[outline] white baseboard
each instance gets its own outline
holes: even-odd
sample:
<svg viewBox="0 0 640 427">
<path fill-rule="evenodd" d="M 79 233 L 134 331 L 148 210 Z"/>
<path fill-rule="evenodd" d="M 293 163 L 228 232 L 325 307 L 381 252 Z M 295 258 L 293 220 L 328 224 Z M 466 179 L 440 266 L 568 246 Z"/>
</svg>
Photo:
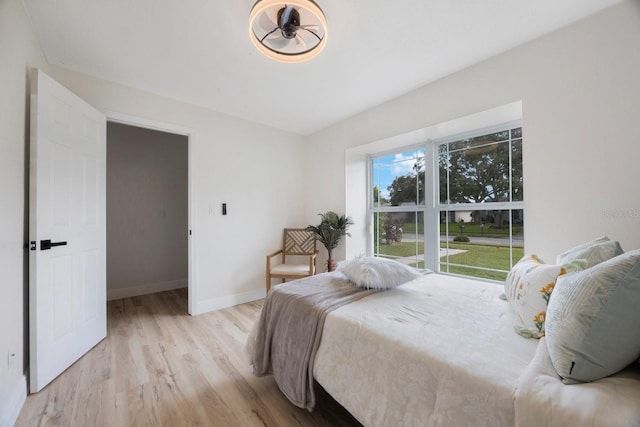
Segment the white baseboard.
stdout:
<svg viewBox="0 0 640 427">
<path fill-rule="evenodd" d="M 16 384 L 12 394 L 6 402 L 0 402 L 0 427 L 13 427 L 25 402 L 27 395 L 26 377 L 22 375 Z"/>
<path fill-rule="evenodd" d="M 265 298 L 266 294 L 265 288 L 253 291 L 216 298 L 196 303 L 196 312 L 191 314 L 202 314 L 207 312 L 221 309 Z"/>
<path fill-rule="evenodd" d="M 107 301 L 142 295 L 187 287 L 188 278 L 155 283 L 129 287 L 107 289 Z"/>
</svg>

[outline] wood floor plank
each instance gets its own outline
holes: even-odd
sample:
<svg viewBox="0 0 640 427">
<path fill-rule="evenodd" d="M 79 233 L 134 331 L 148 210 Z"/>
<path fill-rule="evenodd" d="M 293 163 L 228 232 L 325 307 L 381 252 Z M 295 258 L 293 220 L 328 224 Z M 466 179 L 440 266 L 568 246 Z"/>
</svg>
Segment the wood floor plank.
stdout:
<svg viewBox="0 0 640 427">
<path fill-rule="evenodd" d="M 108 302 L 107 337 L 39 393 L 28 396 L 15 426 L 320 426 L 360 426 L 355 419 L 320 389 L 316 408 L 312 413 L 291 404 L 279 390 L 272 377 L 254 377 L 245 354 L 244 345 L 246 337 L 262 306 L 261 300 L 197 316 L 187 315 L 187 291 L 181 289 Z"/>
</svg>

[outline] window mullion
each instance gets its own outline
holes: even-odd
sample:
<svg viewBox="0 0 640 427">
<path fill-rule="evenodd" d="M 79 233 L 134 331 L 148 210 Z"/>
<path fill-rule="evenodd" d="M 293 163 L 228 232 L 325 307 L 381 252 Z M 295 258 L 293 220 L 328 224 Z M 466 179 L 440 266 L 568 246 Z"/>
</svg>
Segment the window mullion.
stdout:
<svg viewBox="0 0 640 427">
<path fill-rule="evenodd" d="M 436 204 L 439 197 L 439 169 L 437 151 L 437 145 L 430 140 L 425 147 L 425 195 L 424 200 L 425 202 L 423 220 L 424 257 L 424 264 L 426 269 L 427 268 L 437 272 L 439 256 L 439 224 L 438 215 L 436 209 Z"/>
</svg>

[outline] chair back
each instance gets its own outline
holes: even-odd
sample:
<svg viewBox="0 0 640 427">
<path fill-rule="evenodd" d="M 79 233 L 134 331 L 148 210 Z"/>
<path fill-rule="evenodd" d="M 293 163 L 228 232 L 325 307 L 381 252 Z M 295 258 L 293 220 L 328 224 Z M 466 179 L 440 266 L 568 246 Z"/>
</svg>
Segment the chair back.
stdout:
<svg viewBox="0 0 640 427">
<path fill-rule="evenodd" d="M 283 255 L 311 255 L 316 253 L 316 241 L 314 233 L 305 229 L 293 228 L 284 229 L 283 246 Z"/>
</svg>

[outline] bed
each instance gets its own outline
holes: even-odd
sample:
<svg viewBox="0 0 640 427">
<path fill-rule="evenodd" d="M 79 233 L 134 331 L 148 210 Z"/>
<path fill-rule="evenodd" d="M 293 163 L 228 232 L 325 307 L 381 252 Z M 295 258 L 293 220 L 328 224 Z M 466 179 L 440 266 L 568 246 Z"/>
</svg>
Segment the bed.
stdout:
<svg viewBox="0 0 640 427">
<path fill-rule="evenodd" d="M 575 425 L 640 426 L 640 364 L 633 364 L 615 375 L 587 384 L 565 385 L 553 368 L 544 339 L 526 339 L 514 332 L 514 326 L 520 319 L 503 298 L 504 286 L 481 281 L 432 273 L 424 274 L 390 290 L 366 290 L 358 297 L 351 296 L 322 315 L 322 323 L 315 339 L 317 347 L 307 352 L 311 355 L 309 366 L 296 366 L 291 355 L 279 356 L 281 360 L 269 361 L 284 367 L 294 362 L 297 372 L 315 380 L 338 402 L 365 426 L 502 426 Z M 274 342 L 265 343 L 258 338 L 267 324 L 274 323 L 264 309 L 272 310 L 270 300 L 291 292 L 296 296 L 291 300 L 302 301 L 300 289 L 347 289 L 355 287 L 341 271 L 323 274 L 278 286 L 268 296 L 261 317 L 252 330 L 246 346 L 256 375 L 273 374 L 269 368 L 256 372 L 256 344 L 273 357 Z M 289 398 L 295 404 L 312 410 L 307 401 Z M 292 337 L 284 347 L 300 342 L 299 337 Z M 281 384 L 276 375 L 279 386 L 288 395 L 287 386 Z M 284 324 L 301 322 L 281 319 Z M 313 386 L 308 378 L 306 386 Z"/>
</svg>

